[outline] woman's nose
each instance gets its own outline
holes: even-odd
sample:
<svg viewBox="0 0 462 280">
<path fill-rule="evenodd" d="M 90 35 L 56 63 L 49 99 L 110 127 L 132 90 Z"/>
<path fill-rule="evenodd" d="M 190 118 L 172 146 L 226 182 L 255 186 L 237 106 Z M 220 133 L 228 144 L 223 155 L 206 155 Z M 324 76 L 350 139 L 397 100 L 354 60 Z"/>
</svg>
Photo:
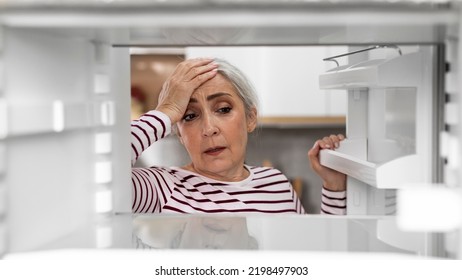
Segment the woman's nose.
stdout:
<svg viewBox="0 0 462 280">
<path fill-rule="evenodd" d="M 216 135 L 219 133 L 219 129 L 216 124 L 214 119 L 213 116 L 206 115 L 205 117 L 204 115 L 203 132 L 203 136 L 207 137 L 211 136 Z"/>
</svg>

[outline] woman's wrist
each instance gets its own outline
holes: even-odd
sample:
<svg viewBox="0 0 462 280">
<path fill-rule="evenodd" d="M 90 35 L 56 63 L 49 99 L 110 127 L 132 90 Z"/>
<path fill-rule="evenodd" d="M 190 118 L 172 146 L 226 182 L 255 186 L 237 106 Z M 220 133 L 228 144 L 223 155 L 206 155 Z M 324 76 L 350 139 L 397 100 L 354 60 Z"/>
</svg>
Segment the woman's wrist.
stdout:
<svg viewBox="0 0 462 280">
<path fill-rule="evenodd" d="M 171 109 L 166 106 L 159 106 L 154 110 L 161 112 L 167 116 L 168 116 L 170 120 L 172 125 L 178 121 L 176 118 L 176 117 L 178 114 L 174 112 L 175 111 Z"/>
<path fill-rule="evenodd" d="M 323 181 L 323 187 L 328 190 L 330 191 L 337 192 L 345 191 L 346 189 L 346 178 L 343 180 L 327 181 Z"/>
</svg>

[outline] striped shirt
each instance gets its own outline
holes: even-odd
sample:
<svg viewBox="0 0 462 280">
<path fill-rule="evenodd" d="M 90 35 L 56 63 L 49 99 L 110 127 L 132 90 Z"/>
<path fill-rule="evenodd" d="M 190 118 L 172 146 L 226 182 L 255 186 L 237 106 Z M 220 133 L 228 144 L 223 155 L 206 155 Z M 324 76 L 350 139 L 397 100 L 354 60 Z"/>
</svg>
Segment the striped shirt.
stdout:
<svg viewBox="0 0 462 280">
<path fill-rule="evenodd" d="M 305 211 L 297 195 L 286 176 L 274 168 L 249 166 L 245 165 L 250 174 L 246 179 L 236 182 L 228 182 L 218 181 L 178 167 L 172 167 L 168 168 L 155 166 L 146 168 L 137 168 L 133 167 L 137 159 L 145 149 L 155 142 L 171 133 L 171 122 L 168 116 L 158 111 L 152 110 L 131 123 L 132 173 L 132 195 L 133 199 L 132 210 L 136 213 L 295 213 L 304 214 Z M 322 188 L 321 212 L 327 214 L 346 214 L 346 192 L 332 192 Z"/>
</svg>

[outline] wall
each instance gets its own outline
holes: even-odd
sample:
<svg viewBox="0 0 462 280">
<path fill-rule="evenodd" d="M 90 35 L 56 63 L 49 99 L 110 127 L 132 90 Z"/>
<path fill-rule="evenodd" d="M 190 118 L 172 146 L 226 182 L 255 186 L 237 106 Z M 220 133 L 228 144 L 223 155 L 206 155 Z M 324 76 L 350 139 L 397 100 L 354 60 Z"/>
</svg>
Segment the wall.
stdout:
<svg viewBox="0 0 462 280">
<path fill-rule="evenodd" d="M 276 117 L 341 116 L 345 115 L 346 94 L 342 94 L 337 90 L 320 90 L 318 80 L 319 74 L 335 67 L 334 63 L 330 61 L 323 61 L 323 58 L 344 53 L 348 49 L 344 46 L 292 46 L 226 47 L 215 47 L 205 46 L 203 47 L 189 47 L 185 49 L 185 58 L 206 57 L 215 57 L 224 59 L 236 66 L 250 79 L 256 90 L 259 100 L 259 116 L 264 117 Z M 346 58 L 338 58 L 340 65 L 346 64 Z"/>
</svg>

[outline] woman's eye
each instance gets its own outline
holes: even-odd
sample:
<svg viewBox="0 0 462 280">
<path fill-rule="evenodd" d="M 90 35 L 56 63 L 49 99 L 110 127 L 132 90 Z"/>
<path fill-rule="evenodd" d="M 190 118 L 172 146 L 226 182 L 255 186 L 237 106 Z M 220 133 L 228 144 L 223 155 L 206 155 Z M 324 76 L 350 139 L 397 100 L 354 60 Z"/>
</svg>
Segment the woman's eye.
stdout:
<svg viewBox="0 0 462 280">
<path fill-rule="evenodd" d="M 221 113 L 226 114 L 230 112 L 232 108 L 228 107 L 224 107 L 217 110 L 220 114 Z"/>
<path fill-rule="evenodd" d="M 183 120 L 187 122 L 193 120 L 196 116 L 195 114 L 191 113 L 192 114 L 188 114 L 184 115 Z"/>
</svg>

